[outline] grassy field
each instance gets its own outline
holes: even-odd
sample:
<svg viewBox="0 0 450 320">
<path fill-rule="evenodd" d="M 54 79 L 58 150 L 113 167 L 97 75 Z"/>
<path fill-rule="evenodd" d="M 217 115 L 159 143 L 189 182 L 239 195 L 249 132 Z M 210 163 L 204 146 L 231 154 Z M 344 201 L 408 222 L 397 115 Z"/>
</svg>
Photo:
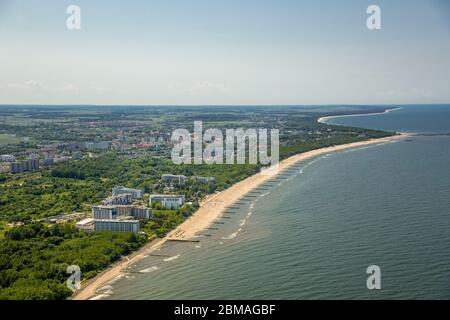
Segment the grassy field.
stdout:
<svg viewBox="0 0 450 320">
<path fill-rule="evenodd" d="M 20 139 L 15 136 L 10 135 L 6 134 L 0 134 L 0 145 L 12 144 L 16 144 L 20 143 Z"/>
<path fill-rule="evenodd" d="M 7 229 L 7 223 L 4 221 L 0 221 L 0 240 L 3 240 L 4 239 L 4 235 Z"/>
</svg>

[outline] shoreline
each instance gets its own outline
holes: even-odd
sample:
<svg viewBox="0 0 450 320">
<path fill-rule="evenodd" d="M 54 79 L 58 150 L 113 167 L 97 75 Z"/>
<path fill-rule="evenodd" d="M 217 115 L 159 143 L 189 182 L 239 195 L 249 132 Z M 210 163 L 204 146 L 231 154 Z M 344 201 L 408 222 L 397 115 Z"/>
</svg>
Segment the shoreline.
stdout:
<svg viewBox="0 0 450 320">
<path fill-rule="evenodd" d="M 329 124 L 325 121 L 333 118 L 348 117 L 367 116 L 375 115 L 379 115 L 391 112 L 402 109 L 402 107 L 393 107 L 395 108 L 386 109 L 385 111 L 381 112 L 368 113 L 360 114 L 343 115 L 329 116 L 321 117 L 317 119 L 317 122 L 325 124 Z"/>
<path fill-rule="evenodd" d="M 87 300 L 100 295 L 97 290 L 119 279 L 125 275 L 124 269 L 144 258 L 150 253 L 167 242 L 173 240 L 186 240 L 191 239 L 199 232 L 205 229 L 218 218 L 222 215 L 224 210 L 250 191 L 257 187 L 274 176 L 257 173 L 241 181 L 222 191 L 208 196 L 202 201 L 199 209 L 190 217 L 161 239 L 155 240 L 147 244 L 133 254 L 129 255 L 114 263 L 110 267 L 103 271 L 92 279 L 88 280 L 82 288 L 70 297 L 74 300 Z M 334 146 L 317 149 L 294 155 L 280 162 L 278 172 L 286 169 L 292 165 L 300 161 L 331 152 L 336 152 L 347 149 L 360 147 L 372 144 L 400 140 L 410 135 L 401 132 L 400 134 L 392 136 L 367 140 Z"/>
</svg>

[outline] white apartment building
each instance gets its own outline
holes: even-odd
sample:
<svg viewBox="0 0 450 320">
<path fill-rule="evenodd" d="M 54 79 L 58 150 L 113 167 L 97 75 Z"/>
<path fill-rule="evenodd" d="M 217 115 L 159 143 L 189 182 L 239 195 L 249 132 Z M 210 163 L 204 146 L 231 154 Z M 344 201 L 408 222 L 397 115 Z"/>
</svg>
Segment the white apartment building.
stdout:
<svg viewBox="0 0 450 320">
<path fill-rule="evenodd" d="M 93 206 L 92 209 L 92 218 L 97 219 L 113 219 L 117 216 L 118 212 L 117 208 L 113 206 Z"/>
<path fill-rule="evenodd" d="M 75 151 L 73 152 L 72 153 L 72 160 L 78 160 L 82 159 L 82 155 L 81 151 Z"/>
<path fill-rule="evenodd" d="M 110 197 L 102 201 L 102 204 L 106 206 L 109 205 L 128 205 L 132 203 L 133 202 L 133 198 L 131 194 L 127 193 L 123 193 L 125 194 L 122 194 Z"/>
<path fill-rule="evenodd" d="M 197 176 L 193 176 L 191 179 L 194 181 L 202 183 L 215 183 L 215 177 L 209 177 Z"/>
<path fill-rule="evenodd" d="M 93 231 L 95 226 L 95 220 L 92 218 L 87 218 L 76 223 L 76 228 L 80 230 L 89 231 Z"/>
<path fill-rule="evenodd" d="M 116 186 L 116 187 L 112 189 L 112 192 L 113 196 L 116 196 L 124 194 L 131 194 L 131 195 L 133 199 L 137 199 L 142 198 L 143 194 L 142 190 L 127 188 L 126 188 L 122 186 Z"/>
<path fill-rule="evenodd" d="M 138 220 L 95 220 L 95 230 L 98 231 L 102 231 L 125 232 L 132 232 L 137 233 L 140 229 L 140 225 Z"/>
<path fill-rule="evenodd" d="M 152 209 L 147 207 L 141 206 L 143 207 L 132 207 L 132 211 L 131 214 L 135 219 L 142 220 L 146 220 L 150 219 L 151 213 L 152 213 Z"/>
<path fill-rule="evenodd" d="M 99 142 L 86 142 L 85 144 L 85 148 L 90 151 L 97 150 L 107 150 L 111 148 L 111 144 L 113 144 L 109 141 L 101 141 Z"/>
<path fill-rule="evenodd" d="M 164 209 L 177 209 L 181 207 L 184 204 L 185 200 L 185 196 L 183 195 L 152 195 L 151 194 L 149 203 L 151 207 L 153 202 L 154 203 L 160 203 Z"/>
<path fill-rule="evenodd" d="M 94 219 L 107 220 L 112 220 L 127 217 L 131 217 L 138 220 L 149 220 L 152 213 L 152 209 L 144 206 L 138 206 L 116 205 L 110 205 L 108 206 L 92 206 L 92 216 Z"/>
<path fill-rule="evenodd" d="M 33 160 L 26 160 L 18 162 L 12 162 L 10 163 L 11 173 L 20 173 L 30 171 L 34 171 L 39 169 L 39 162 L 38 158 Z"/>
<path fill-rule="evenodd" d="M 147 220 L 150 218 L 152 210 L 150 208 L 143 206 L 132 206 L 116 205 L 118 206 L 114 206 L 117 210 L 117 216 L 130 216 L 138 220 Z"/>
<path fill-rule="evenodd" d="M 173 184 L 177 184 L 182 185 L 186 183 L 187 179 L 187 177 L 183 175 L 177 175 L 167 174 L 163 174 L 161 178 L 163 182 L 165 182 Z"/>
<path fill-rule="evenodd" d="M 7 154 L 3 155 L 0 155 L 0 162 L 16 162 L 16 160 L 15 156 L 11 155 L 6 155 Z"/>
</svg>

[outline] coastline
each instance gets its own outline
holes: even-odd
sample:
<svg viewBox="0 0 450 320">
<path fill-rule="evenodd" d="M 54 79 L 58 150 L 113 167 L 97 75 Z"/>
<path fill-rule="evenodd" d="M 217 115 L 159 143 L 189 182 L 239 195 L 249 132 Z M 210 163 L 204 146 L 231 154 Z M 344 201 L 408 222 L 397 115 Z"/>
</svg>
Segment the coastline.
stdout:
<svg viewBox="0 0 450 320">
<path fill-rule="evenodd" d="M 265 175 L 258 173 L 243 180 L 220 192 L 209 196 L 201 203 L 200 207 L 195 213 L 162 239 L 156 240 L 149 243 L 133 254 L 122 259 L 92 279 L 86 282 L 82 289 L 72 295 L 71 299 L 76 300 L 87 300 L 100 295 L 97 290 L 119 279 L 125 275 L 124 269 L 144 258 L 150 253 L 161 246 L 168 241 L 173 240 L 188 240 L 207 227 L 223 214 L 224 209 L 232 204 L 253 189 L 273 177 L 273 175 Z M 347 149 L 360 147 L 372 144 L 394 141 L 402 139 L 409 135 L 402 133 L 401 134 L 393 136 L 350 143 L 313 150 L 292 156 L 280 162 L 279 167 L 279 172 L 298 162 L 320 155 L 332 152 L 336 152 Z M 389 112 L 396 109 L 390 109 L 384 112 Z M 325 119 L 325 117 L 318 120 Z"/>
<path fill-rule="evenodd" d="M 394 108 L 386 109 L 385 111 L 381 112 L 369 113 L 359 114 L 343 115 L 329 116 L 321 117 L 317 119 L 317 122 L 325 124 L 329 124 L 325 121 L 333 118 L 348 117 L 367 116 L 375 115 L 379 115 L 391 112 L 402 109 L 402 107 L 396 107 Z"/>
</svg>

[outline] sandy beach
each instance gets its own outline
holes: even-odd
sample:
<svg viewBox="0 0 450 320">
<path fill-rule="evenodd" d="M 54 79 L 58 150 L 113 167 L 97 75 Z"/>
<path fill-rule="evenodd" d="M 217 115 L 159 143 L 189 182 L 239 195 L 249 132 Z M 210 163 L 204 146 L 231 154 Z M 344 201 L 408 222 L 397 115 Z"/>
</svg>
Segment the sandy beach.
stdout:
<svg viewBox="0 0 450 320">
<path fill-rule="evenodd" d="M 317 122 L 326 124 L 328 119 L 338 118 L 343 117 L 349 117 L 368 116 L 379 115 L 392 112 L 397 110 L 401 110 L 403 108 L 399 107 L 395 107 L 395 108 L 386 109 L 385 111 L 379 112 L 366 113 L 356 114 L 347 115 L 327 116 L 318 118 Z"/>
<path fill-rule="evenodd" d="M 228 207 L 257 186 L 272 178 L 274 176 L 258 173 L 243 180 L 237 183 L 225 190 L 207 197 L 201 204 L 199 209 L 188 219 L 181 224 L 164 238 L 148 244 L 134 254 L 124 258 L 107 269 L 93 279 L 85 283 L 82 288 L 71 297 L 75 300 L 85 300 L 93 298 L 99 294 L 97 290 L 107 285 L 113 281 L 125 275 L 125 269 L 143 258 L 166 242 L 172 240 L 188 240 L 207 227 L 223 214 L 224 209 Z M 401 135 L 346 144 L 318 149 L 292 156 L 279 163 L 279 171 L 283 170 L 299 161 L 327 153 L 340 151 L 346 149 L 360 147 L 372 144 L 393 141 L 401 139 L 407 135 L 401 133 Z"/>
</svg>

